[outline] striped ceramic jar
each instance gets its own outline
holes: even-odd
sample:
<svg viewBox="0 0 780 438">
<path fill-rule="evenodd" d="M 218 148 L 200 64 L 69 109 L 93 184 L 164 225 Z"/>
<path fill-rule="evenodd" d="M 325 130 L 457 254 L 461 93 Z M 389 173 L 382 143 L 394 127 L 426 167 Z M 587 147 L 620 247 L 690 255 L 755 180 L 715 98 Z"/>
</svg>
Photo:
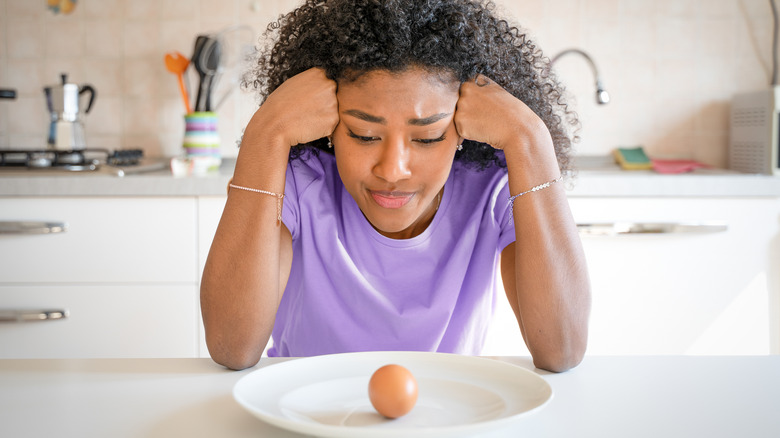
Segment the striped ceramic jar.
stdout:
<svg viewBox="0 0 780 438">
<path fill-rule="evenodd" d="M 183 146 L 188 157 L 220 157 L 220 142 L 217 125 L 218 117 L 215 112 L 194 112 L 189 114 L 185 115 L 185 121 L 186 127 L 183 142 Z"/>
</svg>

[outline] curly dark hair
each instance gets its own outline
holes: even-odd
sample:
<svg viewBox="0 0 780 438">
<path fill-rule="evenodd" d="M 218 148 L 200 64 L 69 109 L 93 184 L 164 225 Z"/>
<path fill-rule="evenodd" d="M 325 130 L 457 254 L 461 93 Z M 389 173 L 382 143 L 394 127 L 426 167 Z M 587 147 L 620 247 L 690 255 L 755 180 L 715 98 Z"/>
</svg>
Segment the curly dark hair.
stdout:
<svg viewBox="0 0 780 438">
<path fill-rule="evenodd" d="M 286 80 L 312 67 L 322 67 L 328 77 L 338 83 L 357 79 L 363 73 L 379 69 L 395 72 L 403 71 L 411 66 L 422 67 L 434 72 L 449 73 L 462 83 L 483 73 L 527 105 L 543 120 L 552 135 L 559 166 L 562 171 L 569 169 L 572 141 L 566 128 L 578 129 L 579 121 L 564 99 L 563 87 L 551 73 L 549 60 L 521 29 L 494 15 L 496 7 L 492 1 L 468 0 L 306 0 L 304 4 L 269 25 L 264 35 L 274 42 L 260 49 L 256 63 L 244 79 L 244 87 L 258 90 L 262 101 Z M 483 169 L 494 163 L 505 166 L 496 150 L 487 144 L 466 140 L 455 158 Z M 311 147 L 331 154 L 325 138 L 306 144 L 309 148 L 292 148 L 291 158 L 295 158 Z"/>
</svg>

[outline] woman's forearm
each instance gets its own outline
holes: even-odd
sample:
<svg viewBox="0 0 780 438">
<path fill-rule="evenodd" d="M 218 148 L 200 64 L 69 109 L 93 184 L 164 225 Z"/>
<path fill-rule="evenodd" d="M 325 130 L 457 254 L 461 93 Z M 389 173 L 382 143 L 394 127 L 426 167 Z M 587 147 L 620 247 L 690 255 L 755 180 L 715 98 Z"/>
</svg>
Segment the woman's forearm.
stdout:
<svg viewBox="0 0 780 438">
<path fill-rule="evenodd" d="M 277 198 L 270 195 L 237 189 L 231 189 L 212 244 L 204 270 L 201 287 L 201 307 L 209 352 L 215 361 L 230 368 L 240 369 L 255 365 L 259 359 L 272 331 L 275 315 L 286 281 L 285 266 L 288 274 L 291 255 L 289 231 L 277 221 Z M 263 145 L 260 135 L 249 138 L 245 136 L 237 162 L 233 183 L 240 186 L 254 188 L 276 193 L 284 193 L 286 167 L 289 153 L 289 146 L 274 144 L 271 138 Z"/>
<path fill-rule="evenodd" d="M 528 193 L 515 199 L 513 211 L 516 237 L 511 262 L 514 268 L 514 291 L 508 291 L 508 297 L 515 300 L 514 307 L 528 347 L 538 367 L 554 371 L 564 371 L 578 364 L 584 355 L 587 344 L 588 319 L 590 308 L 590 287 L 584 255 L 576 227 L 570 211 L 563 186 L 555 183 L 543 189 Z M 549 135 L 545 129 L 529 136 L 525 144 L 512 146 L 505 150 L 509 172 L 510 194 L 522 193 L 533 187 L 556 179 L 560 175 Z"/>
</svg>

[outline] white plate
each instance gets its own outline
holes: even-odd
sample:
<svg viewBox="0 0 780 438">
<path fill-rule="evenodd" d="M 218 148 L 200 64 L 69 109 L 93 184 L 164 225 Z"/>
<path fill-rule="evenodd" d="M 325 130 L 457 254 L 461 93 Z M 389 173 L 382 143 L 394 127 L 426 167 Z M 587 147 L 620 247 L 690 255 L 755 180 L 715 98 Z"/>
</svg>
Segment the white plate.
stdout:
<svg viewBox="0 0 780 438">
<path fill-rule="evenodd" d="M 450 354 L 419 352 L 360 352 L 309 357 L 282 362 L 253 371 L 239 380 L 233 390 L 234 398 L 253 415 L 275 426 L 304 434 L 333 437 L 447 436 L 476 433 L 505 426 L 544 406 L 552 397 L 552 389 L 546 381 L 532 371 L 499 360 Z M 373 410 L 368 397 L 368 383 L 371 376 L 379 367 L 393 363 L 402 365 L 411 371 L 418 383 L 418 400 L 411 412 L 394 420 L 387 419 Z"/>
</svg>

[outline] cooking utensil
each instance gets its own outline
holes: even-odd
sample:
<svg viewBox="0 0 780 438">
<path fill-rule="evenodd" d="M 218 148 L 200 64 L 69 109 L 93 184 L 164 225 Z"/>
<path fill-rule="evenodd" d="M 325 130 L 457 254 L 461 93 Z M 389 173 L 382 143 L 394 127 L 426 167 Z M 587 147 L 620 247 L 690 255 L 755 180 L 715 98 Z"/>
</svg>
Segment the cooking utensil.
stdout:
<svg viewBox="0 0 780 438">
<path fill-rule="evenodd" d="M 183 75 L 186 71 L 190 63 L 190 62 L 184 55 L 177 51 L 176 51 L 165 54 L 165 62 L 167 70 L 177 76 L 179 87 L 187 114 L 192 112 L 187 91 L 184 85 Z"/>
<path fill-rule="evenodd" d="M 254 39 L 254 31 L 249 25 L 234 25 L 221 30 L 211 37 L 219 43 L 212 48 L 219 49 L 219 53 L 211 55 L 211 65 L 215 67 L 215 73 L 209 84 L 210 90 L 208 94 L 209 99 L 208 108 L 212 111 L 217 111 L 235 90 L 239 89 L 240 76 L 248 67 L 247 62 L 254 59 L 255 48 L 253 43 Z"/>
<path fill-rule="evenodd" d="M 206 43 L 209 39 L 209 37 L 204 35 L 199 35 L 196 39 L 191 60 L 199 76 L 199 84 L 197 89 L 195 105 L 195 111 L 202 111 L 204 107 L 204 103 L 202 99 L 203 98 L 205 81 L 207 76 L 206 69 L 202 55 L 203 49 Z"/>
<path fill-rule="evenodd" d="M 203 64 L 207 73 L 205 87 L 206 91 L 205 102 L 205 111 L 212 111 L 211 98 L 220 70 L 220 60 L 222 51 L 221 47 L 222 45 L 219 39 L 215 38 L 209 38 L 206 43 L 201 54 L 203 58 Z"/>
</svg>

